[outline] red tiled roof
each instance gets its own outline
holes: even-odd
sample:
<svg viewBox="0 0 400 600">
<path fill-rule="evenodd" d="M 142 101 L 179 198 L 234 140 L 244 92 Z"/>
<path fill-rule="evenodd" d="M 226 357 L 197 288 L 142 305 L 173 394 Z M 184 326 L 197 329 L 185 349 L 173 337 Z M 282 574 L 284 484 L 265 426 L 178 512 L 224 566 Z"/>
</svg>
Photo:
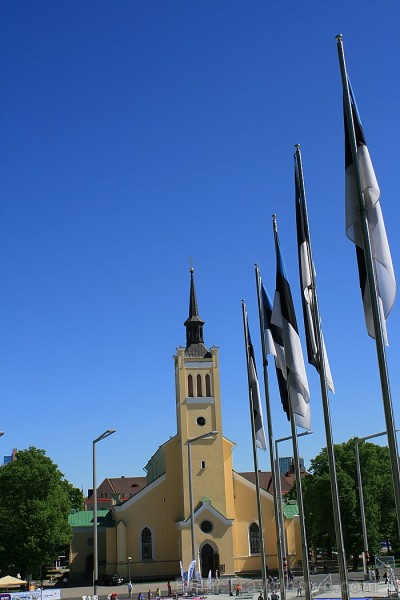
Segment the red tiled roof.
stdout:
<svg viewBox="0 0 400 600">
<path fill-rule="evenodd" d="M 259 479 L 260 487 L 266 491 L 272 494 L 274 490 L 274 488 L 271 471 L 259 471 Z M 295 473 L 288 473 L 284 475 L 281 473 L 280 477 L 281 479 L 281 487 L 282 495 L 286 494 L 290 491 L 292 487 L 295 482 Z M 238 473 L 243 477 L 255 484 L 255 475 L 254 471 L 252 472 L 244 472 Z M 301 472 L 302 477 L 308 474 L 307 470 Z"/>
</svg>

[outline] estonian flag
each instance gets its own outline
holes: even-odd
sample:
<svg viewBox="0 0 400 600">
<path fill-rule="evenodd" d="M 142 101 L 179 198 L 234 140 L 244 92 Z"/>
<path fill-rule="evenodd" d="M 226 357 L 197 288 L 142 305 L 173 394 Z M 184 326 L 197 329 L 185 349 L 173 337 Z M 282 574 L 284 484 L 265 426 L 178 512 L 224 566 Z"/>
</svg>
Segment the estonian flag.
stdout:
<svg viewBox="0 0 400 600">
<path fill-rule="evenodd" d="M 264 332 L 266 353 L 274 356 L 277 378 L 281 401 L 283 409 L 287 416 L 288 420 L 290 419 L 289 400 L 287 384 L 287 375 L 285 353 L 283 345 L 283 334 L 282 329 L 271 323 L 272 309 L 272 304 L 269 295 L 261 283 L 261 300 L 264 319 L 264 324 L 265 328 Z M 304 416 L 295 413 L 295 424 L 310 430 L 310 420 L 309 405 L 306 406 Z"/>
<path fill-rule="evenodd" d="M 264 333 L 266 353 L 274 356 L 278 385 L 283 409 L 287 416 L 288 420 L 290 419 L 289 403 L 288 398 L 286 365 L 285 354 L 283 346 L 283 339 L 282 330 L 271 323 L 272 309 L 272 303 L 268 294 L 263 285 L 261 285 L 261 300 L 264 319 Z"/>
<path fill-rule="evenodd" d="M 309 430 L 310 424 L 309 401 L 310 397 L 304 361 L 290 287 L 288 282 L 284 263 L 280 248 L 278 235 L 276 229 L 274 232 L 277 263 L 276 284 L 276 288 L 271 318 L 271 323 L 281 330 L 285 355 L 287 382 L 292 412 L 304 418 L 302 426 Z"/>
<path fill-rule="evenodd" d="M 248 375 L 254 420 L 255 436 L 255 442 L 257 447 L 263 450 L 266 450 L 266 440 L 264 427 L 260 393 L 255 360 L 254 349 L 251 340 L 247 317 L 247 311 L 245 307 L 243 312 L 245 321 L 247 350 L 247 363 Z"/>
<path fill-rule="evenodd" d="M 393 306 L 396 293 L 396 285 L 394 271 L 381 208 L 379 200 L 380 192 L 366 142 L 360 118 L 351 86 L 348 80 L 356 144 L 358 165 L 368 224 L 371 248 L 376 281 L 378 304 L 381 315 L 382 330 L 385 344 L 388 345 L 386 329 L 386 320 Z M 351 151 L 350 140 L 351 130 L 345 114 L 345 180 L 346 202 L 346 236 L 356 244 L 356 251 L 366 324 L 368 333 L 371 337 L 375 338 L 375 334 L 369 288 L 366 270 L 360 216 L 356 175 Z"/>
<path fill-rule="evenodd" d="M 316 335 L 314 323 L 318 317 L 314 301 L 313 286 L 315 283 L 315 270 L 311 254 L 311 249 L 306 214 L 305 200 L 303 200 L 300 190 L 299 164 L 295 159 L 295 197 L 299 269 L 303 315 L 305 328 L 308 362 L 314 366 L 319 374 L 320 368 Z M 329 364 L 326 352 L 325 344 L 321 331 L 325 367 L 326 381 L 328 386 L 333 393 L 334 387 Z"/>
</svg>

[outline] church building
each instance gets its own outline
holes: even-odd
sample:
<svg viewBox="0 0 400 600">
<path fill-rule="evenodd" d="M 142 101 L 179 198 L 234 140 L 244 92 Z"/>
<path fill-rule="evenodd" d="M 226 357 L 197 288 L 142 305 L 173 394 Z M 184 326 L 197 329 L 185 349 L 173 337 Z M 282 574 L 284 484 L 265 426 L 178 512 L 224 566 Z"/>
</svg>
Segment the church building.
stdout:
<svg viewBox="0 0 400 600">
<path fill-rule="evenodd" d="M 204 322 L 199 315 L 193 272 L 191 267 L 189 315 L 184 324 L 186 329 L 186 346 L 178 347 L 174 357 L 177 433 L 158 448 L 146 465 L 147 485 L 124 502 L 112 506 L 109 524 L 99 535 L 100 580 L 102 573 L 118 573 L 126 578 L 131 572 L 133 578 L 173 578 L 180 575 L 180 563 L 186 571 L 194 555 L 200 558 L 202 576 L 207 577 L 210 570 L 213 576 L 260 573 L 260 541 L 255 484 L 233 469 L 232 453 L 235 443 L 223 436 L 218 347 L 206 348 L 203 336 Z M 273 495 L 262 488 L 261 494 L 266 560 L 269 569 L 277 570 L 277 547 Z M 289 566 L 295 566 L 301 559 L 301 548 L 297 515 L 289 511 L 285 520 L 285 530 Z M 71 550 L 71 575 L 79 561 L 73 544 Z"/>
</svg>

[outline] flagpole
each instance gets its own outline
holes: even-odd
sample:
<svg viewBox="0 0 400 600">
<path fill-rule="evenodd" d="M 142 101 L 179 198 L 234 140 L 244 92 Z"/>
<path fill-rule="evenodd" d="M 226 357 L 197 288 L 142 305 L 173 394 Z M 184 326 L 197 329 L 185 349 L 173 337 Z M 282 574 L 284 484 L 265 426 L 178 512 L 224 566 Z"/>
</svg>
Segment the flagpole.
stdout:
<svg viewBox="0 0 400 600">
<path fill-rule="evenodd" d="M 298 444 L 295 417 L 292 406 L 290 386 L 288 382 L 288 393 L 289 415 L 290 419 L 293 449 L 295 473 L 297 496 L 297 501 L 299 512 L 300 531 L 302 551 L 302 562 L 305 587 L 305 594 L 306 600 L 311 600 L 311 591 L 307 544 L 305 526 L 303 499 L 301 477 L 298 449 Z M 277 232 L 277 219 L 275 214 L 272 215 L 274 236 L 276 240 Z"/>
<path fill-rule="evenodd" d="M 336 38 L 344 96 L 344 103 L 352 157 L 355 171 L 358 195 L 358 206 L 361 216 L 360 221 L 365 259 L 365 264 L 370 296 L 375 335 L 376 347 L 382 393 L 382 397 L 387 431 L 394 491 L 398 528 L 400 534 L 400 477 L 397 441 L 386 356 L 381 318 L 378 303 L 376 283 L 376 275 L 374 269 L 366 208 L 362 189 L 353 118 L 351 107 L 348 78 L 346 67 L 342 37 L 340 33 Z"/>
<path fill-rule="evenodd" d="M 314 264 L 312 256 L 311 238 L 310 236 L 304 180 L 300 146 L 296 144 L 295 162 L 296 174 L 298 178 L 302 213 L 308 246 L 309 270 L 311 277 L 311 292 L 313 297 L 312 314 L 318 354 L 317 358 L 319 369 L 321 391 L 328 459 L 330 474 L 332 500 L 335 531 L 338 554 L 338 563 L 341 585 L 341 595 L 343 600 L 349 600 L 349 590 L 347 576 L 347 566 L 344 545 L 338 487 L 334 449 L 331 423 L 329 401 L 324 348 L 314 271 Z"/>
<path fill-rule="evenodd" d="M 279 513 L 277 493 L 277 485 L 276 467 L 274 445 L 272 420 L 271 411 L 269 390 L 268 365 L 267 352 L 264 333 L 266 325 L 264 321 L 261 298 L 261 277 L 258 265 L 256 263 L 255 268 L 257 295 L 259 314 L 261 342 L 263 361 L 263 368 L 266 410 L 269 448 L 270 453 L 271 473 L 274 486 L 274 491 L 273 495 L 277 542 L 278 566 L 281 596 L 281 600 L 285 600 L 286 596 L 287 571 L 284 567 L 284 560 L 287 554 L 283 552 L 285 534 Z"/>
<path fill-rule="evenodd" d="M 287 549 L 285 533 L 284 522 L 284 518 L 282 496 L 281 475 L 280 470 L 278 444 L 276 439 L 275 442 L 275 480 L 274 480 L 277 499 L 279 509 L 279 522 L 282 533 L 281 543 L 282 553 L 288 563 Z M 290 435 L 287 439 L 291 439 Z M 289 568 L 287 565 L 287 569 Z"/>
<path fill-rule="evenodd" d="M 289 397 L 289 404 L 290 418 L 292 438 L 294 461 L 296 485 L 297 497 L 297 501 L 299 512 L 299 518 L 301 539 L 302 551 L 302 563 L 305 586 L 305 596 L 306 600 L 311 600 L 311 587 L 309 566 L 308 557 L 308 550 L 306 537 L 303 498 L 301 476 L 298 447 L 298 443 L 295 419 L 290 398 L 290 389 L 288 389 Z"/>
<path fill-rule="evenodd" d="M 242 299 L 242 309 L 244 333 L 246 358 L 248 381 L 249 398 L 252 439 L 253 458 L 254 464 L 258 517 L 259 521 L 260 545 L 261 567 L 264 599 L 267 600 L 267 586 L 266 565 L 264 543 L 264 533 L 262 516 L 258 465 L 255 429 L 253 399 L 251 389 L 249 367 L 249 341 L 248 336 L 247 313 L 245 302 Z"/>
</svg>

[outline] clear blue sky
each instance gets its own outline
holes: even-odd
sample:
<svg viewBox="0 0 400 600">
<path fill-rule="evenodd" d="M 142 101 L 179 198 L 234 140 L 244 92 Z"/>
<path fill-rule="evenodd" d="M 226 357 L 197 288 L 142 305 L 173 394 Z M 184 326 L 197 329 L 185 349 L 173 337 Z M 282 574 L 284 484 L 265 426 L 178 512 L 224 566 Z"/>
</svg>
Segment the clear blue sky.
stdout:
<svg viewBox="0 0 400 600">
<path fill-rule="evenodd" d="M 253 469 L 241 307 L 241 298 L 247 300 L 250 325 L 261 372 L 253 263 L 259 262 L 265 284 L 273 294 L 275 267 L 271 214 L 277 212 L 280 238 L 302 332 L 294 218 L 293 145 L 301 143 L 321 314 L 336 392 L 330 401 L 334 442 L 378 432 L 385 428 L 374 342 L 366 335 L 353 246 L 344 233 L 344 152 L 341 87 L 335 35 L 343 32 L 347 64 L 381 190 L 381 201 L 396 272 L 400 263 L 398 163 L 399 113 L 400 4 L 395 0 L 380 2 L 287 2 L 221 0 L 28 1 L 4 0 L 0 25 L 1 126 L 0 301 L 0 429 L 7 433 L 0 440 L 0 456 L 32 445 L 44 449 L 74 486 L 91 487 L 91 441 L 111 426 L 118 432 L 98 446 L 98 477 L 145 474 L 142 469 L 158 446 L 176 433 L 173 353 L 184 341 L 189 298 L 189 257 L 193 256 L 200 314 L 205 321 L 205 344 L 219 346 L 224 434 L 235 442 L 234 465 L 238 471 Z M 312 367 L 307 366 L 311 393 L 313 435 L 301 440 L 300 449 L 307 465 L 325 444 L 318 376 Z M 396 421 L 400 425 L 399 391 L 400 307 L 397 301 L 388 322 L 388 360 Z M 271 374 L 274 435 L 279 438 L 290 434 Z M 268 452 L 259 454 L 259 468 L 269 468 Z M 291 455 L 289 444 L 281 447 L 281 455 Z"/>
</svg>

